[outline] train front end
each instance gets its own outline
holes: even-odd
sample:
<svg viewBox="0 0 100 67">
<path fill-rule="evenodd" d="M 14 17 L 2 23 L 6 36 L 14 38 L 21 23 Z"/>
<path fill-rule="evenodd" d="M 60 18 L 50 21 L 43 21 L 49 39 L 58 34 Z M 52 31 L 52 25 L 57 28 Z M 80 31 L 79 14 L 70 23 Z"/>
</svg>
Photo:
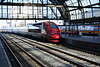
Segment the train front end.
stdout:
<svg viewBox="0 0 100 67">
<path fill-rule="evenodd" d="M 49 37 L 51 42 L 59 42 L 61 38 L 61 36 L 60 31 L 58 27 L 54 22 L 50 22 L 49 24 L 49 28 L 50 32 L 48 33 L 50 33 L 50 37 Z"/>
<path fill-rule="evenodd" d="M 59 30 L 55 29 L 56 30 L 51 30 L 51 41 L 54 42 L 59 42 L 61 38 L 61 35 Z"/>
</svg>

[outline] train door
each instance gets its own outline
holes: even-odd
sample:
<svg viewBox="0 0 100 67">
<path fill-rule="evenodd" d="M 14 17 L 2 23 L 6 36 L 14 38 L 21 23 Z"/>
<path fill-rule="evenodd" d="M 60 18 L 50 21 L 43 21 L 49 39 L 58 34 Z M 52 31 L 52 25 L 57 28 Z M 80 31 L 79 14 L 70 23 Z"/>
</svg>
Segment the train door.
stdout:
<svg viewBox="0 0 100 67">
<path fill-rule="evenodd" d="M 46 34 L 46 29 L 45 31 L 46 27 L 43 22 L 41 30 L 41 34 L 44 35 Z"/>
<path fill-rule="evenodd" d="M 46 38 L 46 27 L 45 23 L 42 24 L 41 33 L 41 37 Z"/>
</svg>

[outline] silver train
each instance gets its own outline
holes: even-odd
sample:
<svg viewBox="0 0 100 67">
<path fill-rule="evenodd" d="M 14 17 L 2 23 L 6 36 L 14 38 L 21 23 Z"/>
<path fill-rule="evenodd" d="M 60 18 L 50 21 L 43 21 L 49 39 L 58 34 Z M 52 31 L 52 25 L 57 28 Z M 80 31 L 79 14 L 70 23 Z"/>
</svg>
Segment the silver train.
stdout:
<svg viewBox="0 0 100 67">
<path fill-rule="evenodd" d="M 41 37 L 41 34 L 35 29 L 40 29 L 40 28 L 35 26 L 29 25 L 28 26 L 18 27 L 8 27 L 0 28 L 0 32 L 5 32 L 12 33 L 16 33 L 20 34 L 27 35 L 27 34 L 32 36 Z M 31 33 L 34 32 L 36 33 Z"/>
</svg>

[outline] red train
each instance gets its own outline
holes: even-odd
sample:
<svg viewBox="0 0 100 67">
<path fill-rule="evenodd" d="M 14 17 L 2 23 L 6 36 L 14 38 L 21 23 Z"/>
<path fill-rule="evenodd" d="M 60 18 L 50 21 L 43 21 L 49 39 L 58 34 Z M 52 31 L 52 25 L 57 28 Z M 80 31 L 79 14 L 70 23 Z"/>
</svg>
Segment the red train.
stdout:
<svg viewBox="0 0 100 67">
<path fill-rule="evenodd" d="M 41 37 L 48 40 L 52 42 L 59 42 L 61 37 L 60 31 L 57 25 L 53 22 L 43 22 L 41 23 L 37 23 L 32 25 L 40 28 L 39 29 L 35 29 L 41 34 Z"/>
<path fill-rule="evenodd" d="M 38 22 L 40 23 L 36 23 L 30 26 L 18 27 L 11 27 L 7 28 L 9 27 L 3 28 L 0 30 L 3 32 L 11 32 L 20 34 L 25 35 L 37 37 L 45 39 L 52 42 L 59 42 L 61 37 L 60 31 L 57 25 L 53 22 Z"/>
</svg>

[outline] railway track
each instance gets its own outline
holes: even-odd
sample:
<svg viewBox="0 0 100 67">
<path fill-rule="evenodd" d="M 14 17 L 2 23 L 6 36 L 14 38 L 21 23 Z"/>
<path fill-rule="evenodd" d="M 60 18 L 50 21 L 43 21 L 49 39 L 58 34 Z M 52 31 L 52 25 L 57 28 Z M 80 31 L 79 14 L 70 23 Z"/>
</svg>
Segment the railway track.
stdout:
<svg viewBox="0 0 100 67">
<path fill-rule="evenodd" d="M 10 40 L 8 39 L 10 38 L 2 37 L 3 41 L 5 42 L 7 47 L 10 51 L 14 57 L 18 65 L 14 65 L 17 67 L 45 67 L 45 65 L 43 65 L 43 63 L 36 59 L 27 52 L 22 48 L 15 43 L 14 41 Z M 6 40 L 5 41 L 5 39 L 6 39 Z M 7 41 L 7 42 L 6 43 L 6 41 Z M 8 44 L 9 44 L 9 45 L 8 46 Z M 13 48 L 14 48 L 14 49 L 13 50 Z M 17 52 L 17 53 L 16 54 L 16 52 Z M 20 56 L 22 57 L 19 57 Z"/>
<path fill-rule="evenodd" d="M 60 66 L 60 67 L 62 66 L 65 67 L 68 66 L 68 67 L 73 66 L 75 65 L 69 64 L 69 62 L 65 62 L 65 61 L 62 62 L 61 60 L 58 60 L 57 58 L 53 57 L 51 55 L 49 55 L 47 53 L 44 53 L 41 50 L 39 50 L 37 48 L 35 48 L 29 45 L 27 45 L 25 46 L 25 43 L 24 44 L 23 43 L 21 44 L 22 45 L 18 44 L 12 40 L 11 40 L 11 38 L 10 39 L 8 37 L 4 36 L 5 39 L 9 40 L 18 46 L 19 45 L 20 48 L 27 52 L 30 55 L 35 57 L 34 59 L 39 60 L 40 62 L 41 62 L 42 65 L 44 65 L 42 67 L 52 67 L 52 66 L 55 66 L 55 67 Z M 19 42 L 18 40 L 15 40 Z M 35 67 L 38 67 L 38 66 L 35 66 Z M 46 61 L 48 61 L 47 63 Z M 39 62 L 38 63 L 40 64 Z M 37 54 L 35 55 L 35 54 Z M 40 61 L 40 60 L 42 60 Z M 48 63 L 48 62 L 50 62 Z M 32 66 L 32 67 L 34 67 Z M 23 44 L 23 45 L 22 44 Z M 41 56 L 40 55 L 41 55 Z M 42 62 L 41 61 L 42 61 Z M 41 66 L 41 65 L 40 65 Z M 30 67 L 30 66 L 29 66 Z"/>
<path fill-rule="evenodd" d="M 26 38 L 22 37 L 20 37 L 13 35 L 9 35 L 11 36 L 4 35 L 5 37 L 6 38 L 12 41 L 16 44 L 16 43 L 19 44 L 19 42 L 29 45 L 33 48 L 34 46 L 36 49 L 37 50 L 43 51 L 42 52 L 52 56 L 55 58 L 57 58 L 58 61 L 58 59 L 64 63 L 61 64 L 67 66 L 65 65 L 73 66 L 79 66 L 86 67 L 90 66 L 95 67 L 100 66 L 100 62 L 99 64 L 100 61 L 96 59 L 96 61 L 95 61 L 91 58 L 90 60 L 89 56 L 87 59 L 85 55 L 87 54 L 82 54 L 85 56 L 78 56 L 77 52 L 76 54 L 71 52 L 71 51 L 65 49 L 59 48 L 52 46 L 39 42 Z M 53 66 L 51 65 L 47 62 L 43 62 L 49 64 L 46 66 Z M 99 60 L 100 57 L 96 56 Z M 25 45 L 22 47 L 25 48 Z M 80 55 L 82 52 L 79 53 L 79 54 Z M 22 46 L 22 44 L 19 45 Z M 93 56 L 95 55 L 90 55 Z"/>
<path fill-rule="evenodd" d="M 8 44 L 2 36 L 0 34 L 0 37 L 2 41 L 3 45 L 7 46 L 6 47 L 6 51 L 10 52 L 10 53 L 12 56 L 14 60 L 14 64 L 17 64 L 15 65 L 12 64 L 12 66 L 20 67 L 24 67 L 23 66 L 17 58 L 13 51 L 12 50 L 9 46 Z"/>
</svg>

